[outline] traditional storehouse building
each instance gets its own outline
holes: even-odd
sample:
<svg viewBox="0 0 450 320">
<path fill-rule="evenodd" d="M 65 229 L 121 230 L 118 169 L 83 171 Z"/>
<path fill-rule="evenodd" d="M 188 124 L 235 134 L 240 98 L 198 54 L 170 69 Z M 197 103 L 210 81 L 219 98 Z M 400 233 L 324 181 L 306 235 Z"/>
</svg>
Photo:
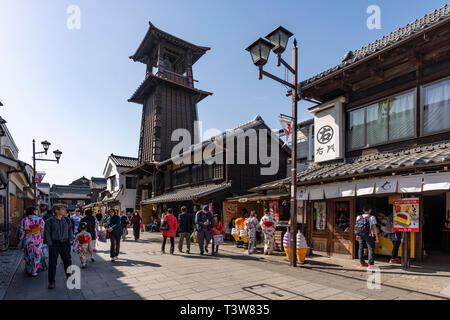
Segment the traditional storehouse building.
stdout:
<svg viewBox="0 0 450 320">
<path fill-rule="evenodd" d="M 379 219 L 401 209 L 404 217 L 398 221 L 404 225 L 403 230 L 417 231 L 405 233 L 410 255 L 420 260 L 426 257 L 444 257 L 448 262 L 450 235 L 450 5 L 446 5 L 358 50 L 348 52 L 340 64 L 300 83 L 302 98 L 317 103 L 309 110 L 314 116 L 314 161 L 307 170 L 299 172 L 297 179 L 298 186 L 299 214 L 303 213 L 306 217 L 304 228 L 309 242 L 315 251 L 335 256 L 357 257 L 357 247 L 354 234 L 354 222 L 363 204 L 370 203 Z M 270 193 L 289 188 L 290 181 L 286 179 L 253 188 L 253 192 Z M 383 235 L 376 249 L 376 253 L 390 255 L 393 245 Z M 402 207 L 401 199 L 416 199 Z"/>
<path fill-rule="evenodd" d="M 53 184 L 50 191 L 51 204 L 61 203 L 67 205 L 66 209 L 68 212 L 72 212 L 77 209 L 81 209 L 85 205 L 90 203 L 91 199 L 91 191 L 89 186 L 73 184 L 67 185 L 59 185 Z"/>
<path fill-rule="evenodd" d="M 101 199 L 103 210 L 104 211 L 110 208 L 116 209 L 120 211 L 123 210 L 127 213 L 132 213 L 135 209 L 137 181 L 137 177 L 132 175 L 124 175 L 125 171 L 136 166 L 138 161 L 137 158 L 121 156 L 112 154 L 108 158 L 103 173 L 104 178 L 106 181 L 106 189 L 101 194 L 102 199 Z"/>
</svg>

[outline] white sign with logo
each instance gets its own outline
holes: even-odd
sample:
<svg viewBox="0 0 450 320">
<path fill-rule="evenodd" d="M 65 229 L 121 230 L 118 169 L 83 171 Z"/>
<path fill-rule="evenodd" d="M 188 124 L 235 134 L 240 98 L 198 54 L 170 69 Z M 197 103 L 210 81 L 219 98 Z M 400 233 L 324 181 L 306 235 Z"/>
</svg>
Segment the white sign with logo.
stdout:
<svg viewBox="0 0 450 320">
<path fill-rule="evenodd" d="M 344 123 L 343 118 L 343 104 L 345 100 L 344 96 L 337 99 L 315 107 L 309 111 L 314 114 L 314 162 L 322 162 L 342 158 L 344 154 L 344 147 L 342 129 Z"/>
</svg>

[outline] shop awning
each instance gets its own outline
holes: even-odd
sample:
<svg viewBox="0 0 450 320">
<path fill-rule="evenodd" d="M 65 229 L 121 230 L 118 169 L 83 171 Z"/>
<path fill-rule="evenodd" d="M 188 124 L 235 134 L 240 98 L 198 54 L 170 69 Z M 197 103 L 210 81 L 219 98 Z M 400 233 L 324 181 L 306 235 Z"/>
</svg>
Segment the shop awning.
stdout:
<svg viewBox="0 0 450 320">
<path fill-rule="evenodd" d="M 332 198 L 336 198 L 340 197 L 339 185 L 337 184 L 334 184 L 330 185 L 324 186 L 325 197 L 328 199 Z"/>
<path fill-rule="evenodd" d="M 356 195 L 358 196 L 367 195 L 371 195 L 374 193 L 375 185 L 375 181 L 361 181 L 356 184 Z"/>
<path fill-rule="evenodd" d="M 315 189 L 310 189 L 309 194 L 310 192 L 310 200 L 320 200 L 324 199 L 324 189 L 322 188 L 317 188 Z"/>
<path fill-rule="evenodd" d="M 289 193 L 278 193 L 276 194 L 269 194 L 265 195 L 259 194 L 251 194 L 240 196 L 228 198 L 227 197 L 226 201 L 231 202 L 246 202 L 250 201 L 271 200 L 278 200 L 284 197 L 289 197 Z"/>
<path fill-rule="evenodd" d="M 339 188 L 340 190 L 340 196 L 343 197 L 351 197 L 355 196 L 355 184 L 353 183 L 349 183 L 345 184 L 341 184 Z"/>
<path fill-rule="evenodd" d="M 401 193 L 418 193 L 422 191 L 422 180 L 423 180 L 422 176 L 416 177 L 418 176 L 414 177 L 399 177 L 398 180 L 398 192 Z"/>
<path fill-rule="evenodd" d="M 424 175 L 423 191 L 444 190 L 449 190 L 450 188 L 450 173 L 438 173 L 440 174 L 428 175 Z"/>
<path fill-rule="evenodd" d="M 387 179 L 383 179 L 375 181 L 375 194 L 383 194 L 396 193 L 397 191 L 397 186 L 398 180 L 395 178 L 385 178 Z"/>
<path fill-rule="evenodd" d="M 168 192 L 162 195 L 141 201 L 141 205 L 170 202 L 187 201 L 192 201 L 212 195 L 216 193 L 225 191 L 231 187 L 231 183 L 224 183 L 220 184 L 212 184 L 195 187 L 184 188 Z"/>
<path fill-rule="evenodd" d="M 308 200 L 309 194 L 309 190 L 305 188 L 300 188 L 298 189 L 297 190 L 297 200 Z"/>
</svg>

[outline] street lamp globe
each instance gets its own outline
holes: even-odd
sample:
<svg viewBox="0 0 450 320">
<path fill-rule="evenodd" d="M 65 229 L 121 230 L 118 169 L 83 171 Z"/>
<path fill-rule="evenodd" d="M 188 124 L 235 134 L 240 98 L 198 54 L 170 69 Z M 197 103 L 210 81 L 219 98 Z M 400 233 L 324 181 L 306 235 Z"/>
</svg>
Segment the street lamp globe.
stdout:
<svg viewBox="0 0 450 320">
<path fill-rule="evenodd" d="M 41 143 L 43 147 L 45 152 L 47 152 L 51 144 L 51 143 L 46 140 L 44 141 L 41 142 Z"/>
<path fill-rule="evenodd" d="M 59 162 L 60 157 L 61 159 L 62 152 L 60 150 L 56 150 L 53 152 L 57 161 Z"/>
<path fill-rule="evenodd" d="M 287 44 L 287 43 L 289 39 L 293 34 L 282 26 L 279 26 L 274 30 L 268 34 L 267 34 L 265 38 L 269 40 L 273 47 L 272 49 L 274 53 L 279 54 L 280 54 L 285 51 Z"/>
<path fill-rule="evenodd" d="M 267 63 L 270 52 L 273 46 L 270 42 L 262 38 L 260 38 L 248 46 L 245 50 L 249 51 L 251 55 L 251 57 L 255 66 L 263 66 Z"/>
</svg>

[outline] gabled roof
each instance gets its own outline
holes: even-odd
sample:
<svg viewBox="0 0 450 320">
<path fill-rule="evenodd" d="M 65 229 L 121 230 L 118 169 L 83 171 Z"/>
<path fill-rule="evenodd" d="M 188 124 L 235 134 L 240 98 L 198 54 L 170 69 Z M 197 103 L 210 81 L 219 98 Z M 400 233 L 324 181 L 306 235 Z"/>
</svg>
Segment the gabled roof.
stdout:
<svg viewBox="0 0 450 320">
<path fill-rule="evenodd" d="M 215 184 L 210 184 L 196 187 L 192 187 L 174 190 L 152 198 L 141 201 L 141 204 L 163 203 L 183 201 L 195 201 L 202 198 L 221 192 L 225 191 L 232 187 L 230 181 L 229 183 Z"/>
<path fill-rule="evenodd" d="M 306 169 L 297 174 L 297 183 L 302 184 L 310 184 L 324 182 L 331 182 L 342 179 L 350 179 L 354 177 L 364 177 L 370 175 L 385 175 L 402 171 L 412 170 L 424 167 L 428 167 L 450 165 L 450 140 L 441 142 L 428 144 L 415 147 L 405 148 L 401 150 L 376 153 L 368 155 L 349 158 L 342 160 L 324 164 L 313 163 Z M 290 184 L 290 178 L 273 181 L 251 189 L 249 191 L 256 192 L 271 189 L 276 189 Z"/>
<path fill-rule="evenodd" d="M 260 115 L 257 115 L 255 118 L 247 122 L 237 126 L 231 129 L 229 129 L 216 136 L 195 145 L 191 145 L 190 150 L 185 152 L 182 156 L 187 156 L 194 151 L 202 149 L 211 143 L 212 143 L 219 137 L 226 135 L 233 135 L 238 134 L 242 131 L 244 132 L 250 129 L 254 128 L 266 129 L 271 132 L 271 130 L 264 121 Z M 176 156 L 163 161 L 157 163 L 157 166 L 161 166 L 173 162 L 174 158 L 175 159 L 180 157 Z M 288 146 L 284 146 L 282 150 L 290 154 L 290 149 Z M 278 138 L 280 145 L 284 145 L 284 142 Z"/>
<path fill-rule="evenodd" d="M 91 177 L 90 184 L 90 188 L 93 189 L 103 189 L 107 187 L 107 183 L 105 178 L 99 177 L 101 178 L 95 177 Z"/>
<path fill-rule="evenodd" d="M 144 104 L 147 96 L 149 92 L 160 83 L 164 83 L 175 86 L 178 86 L 191 92 L 196 98 L 196 103 L 201 101 L 206 97 L 213 94 L 213 93 L 201 90 L 188 86 L 179 83 L 156 75 L 149 73 L 145 79 L 136 90 L 132 96 L 128 101 L 140 104 Z"/>
<path fill-rule="evenodd" d="M 53 185 L 50 190 L 52 198 L 61 199 L 85 200 L 89 200 L 91 191 L 89 187 L 84 186 L 70 185 Z"/>
<path fill-rule="evenodd" d="M 134 60 L 132 61 L 138 61 L 146 64 L 147 57 L 151 54 L 154 47 L 159 41 L 164 40 L 175 45 L 176 46 L 192 50 L 193 56 L 192 54 L 193 64 L 207 51 L 211 49 L 208 47 L 198 46 L 179 38 L 172 35 L 157 28 L 149 21 L 149 28 L 144 38 L 135 53 L 129 58 Z"/>
<path fill-rule="evenodd" d="M 368 58 L 384 49 L 394 46 L 419 35 L 421 33 L 427 30 L 434 28 L 443 23 L 449 22 L 450 18 L 450 4 L 446 4 L 446 5 L 427 14 L 421 18 L 414 21 L 365 46 L 354 52 L 350 51 L 346 54 L 341 64 L 320 73 L 308 79 L 301 82 L 300 85 L 303 88 L 311 85 L 319 81 L 332 76 L 340 70 L 352 65 L 363 59 Z"/>
<path fill-rule="evenodd" d="M 138 159 L 133 157 L 131 157 L 121 156 L 112 154 L 111 153 L 110 158 L 114 163 L 117 167 L 124 167 L 131 168 L 137 166 L 138 162 Z"/>
</svg>

